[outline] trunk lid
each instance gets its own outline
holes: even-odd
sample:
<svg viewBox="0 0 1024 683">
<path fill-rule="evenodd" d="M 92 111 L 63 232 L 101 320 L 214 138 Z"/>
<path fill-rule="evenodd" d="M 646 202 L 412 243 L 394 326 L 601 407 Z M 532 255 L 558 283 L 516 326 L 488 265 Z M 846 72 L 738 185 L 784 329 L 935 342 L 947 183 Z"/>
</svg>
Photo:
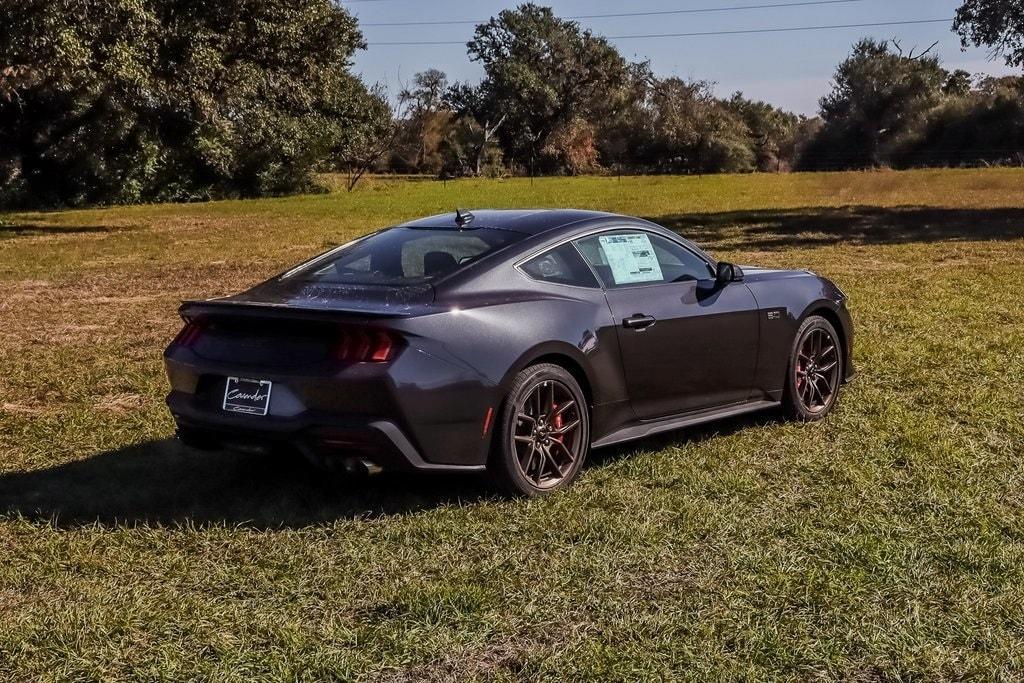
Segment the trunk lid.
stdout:
<svg viewBox="0 0 1024 683">
<path fill-rule="evenodd" d="M 242 293 L 214 301 L 232 304 L 252 304 L 267 307 L 288 308 L 319 311 L 359 313 L 376 316 L 402 316 L 414 314 L 433 303 L 435 298 L 433 287 L 429 284 L 421 284 L 398 286 L 338 284 L 282 279 L 278 278 L 265 282 Z"/>
<path fill-rule="evenodd" d="M 184 320 L 202 329 L 188 345 L 200 357 L 239 366 L 258 366 L 270 369 L 299 367 L 338 361 L 339 349 L 348 345 L 377 342 L 378 332 L 391 327 L 387 321 L 435 311 L 433 288 L 428 285 L 418 285 L 413 287 L 343 286 L 312 283 L 280 283 L 271 281 L 240 294 L 217 299 L 185 301 L 179 310 Z"/>
</svg>

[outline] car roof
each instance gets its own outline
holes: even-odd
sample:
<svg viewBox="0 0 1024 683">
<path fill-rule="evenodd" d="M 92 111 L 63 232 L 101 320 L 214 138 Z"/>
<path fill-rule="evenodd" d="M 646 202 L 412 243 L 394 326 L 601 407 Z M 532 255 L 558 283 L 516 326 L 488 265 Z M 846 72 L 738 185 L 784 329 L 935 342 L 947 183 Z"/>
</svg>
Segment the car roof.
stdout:
<svg viewBox="0 0 1024 683">
<path fill-rule="evenodd" d="M 515 210 L 471 210 L 474 219 L 466 228 L 492 228 L 509 230 L 532 235 L 537 235 L 582 221 L 615 217 L 628 218 L 605 212 L 570 209 L 517 209 Z M 459 227 L 456 221 L 457 213 L 452 212 L 419 219 L 401 224 L 396 227 L 455 229 Z"/>
</svg>

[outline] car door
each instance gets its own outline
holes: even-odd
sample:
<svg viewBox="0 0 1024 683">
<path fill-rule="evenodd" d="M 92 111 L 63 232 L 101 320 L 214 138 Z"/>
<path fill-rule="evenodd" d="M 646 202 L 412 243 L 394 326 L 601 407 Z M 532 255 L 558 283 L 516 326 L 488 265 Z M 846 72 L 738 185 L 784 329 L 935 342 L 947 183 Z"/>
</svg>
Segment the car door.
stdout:
<svg viewBox="0 0 1024 683">
<path fill-rule="evenodd" d="M 750 397 L 756 368 L 759 330 L 756 299 L 742 282 L 716 285 L 711 264 L 701 255 L 678 242 L 642 229 L 614 229 L 576 240 L 577 247 L 602 280 L 609 306 L 617 325 L 624 372 L 634 412 L 641 419 L 650 419 L 740 402 Z"/>
</svg>

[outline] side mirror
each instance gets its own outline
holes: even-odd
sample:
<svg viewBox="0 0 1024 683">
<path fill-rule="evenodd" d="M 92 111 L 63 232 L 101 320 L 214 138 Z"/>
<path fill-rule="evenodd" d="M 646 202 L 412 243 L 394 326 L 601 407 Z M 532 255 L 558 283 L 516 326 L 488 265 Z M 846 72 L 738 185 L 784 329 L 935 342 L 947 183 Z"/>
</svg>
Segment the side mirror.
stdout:
<svg viewBox="0 0 1024 683">
<path fill-rule="evenodd" d="M 722 261 L 717 263 L 716 284 L 720 287 L 732 282 L 740 282 L 745 278 L 742 270 L 739 266 L 726 262 Z"/>
</svg>

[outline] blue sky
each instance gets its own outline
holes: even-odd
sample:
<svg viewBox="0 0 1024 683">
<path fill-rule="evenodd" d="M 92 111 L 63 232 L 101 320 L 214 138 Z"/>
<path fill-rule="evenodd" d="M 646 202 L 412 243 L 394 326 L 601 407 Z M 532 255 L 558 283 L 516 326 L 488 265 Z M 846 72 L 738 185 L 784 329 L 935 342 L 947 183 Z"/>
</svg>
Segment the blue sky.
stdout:
<svg viewBox="0 0 1024 683">
<path fill-rule="evenodd" d="M 849 53 L 850 46 L 860 37 L 899 38 L 903 46 L 924 48 L 938 40 L 936 51 L 948 68 L 963 68 L 973 73 L 1012 74 L 1000 61 L 990 61 L 984 49 L 962 51 L 948 24 L 930 24 L 745 35 L 612 40 L 626 57 L 636 60 L 649 59 L 656 74 L 714 81 L 718 95 L 727 95 L 736 90 L 800 113 L 816 114 L 818 98 L 826 91 L 835 66 Z M 828 5 L 772 8 L 675 15 L 582 19 L 580 24 L 604 35 L 672 33 L 851 24 L 945 18 L 953 16 L 959 0 L 859 0 Z M 466 41 L 472 36 L 473 24 L 442 26 L 363 26 L 369 49 L 357 55 L 355 68 L 368 82 L 383 82 L 392 95 L 416 72 L 432 66 L 446 71 L 452 80 L 478 81 L 482 74 L 479 65 L 469 62 L 464 45 L 373 45 L 379 41 Z M 343 0 L 343 4 L 356 14 L 362 23 L 485 19 L 519 2 L 495 0 L 449 0 L 428 3 L 421 0 Z M 728 7 L 787 2 L 781 0 L 559 0 L 547 3 L 560 16 Z"/>
</svg>

